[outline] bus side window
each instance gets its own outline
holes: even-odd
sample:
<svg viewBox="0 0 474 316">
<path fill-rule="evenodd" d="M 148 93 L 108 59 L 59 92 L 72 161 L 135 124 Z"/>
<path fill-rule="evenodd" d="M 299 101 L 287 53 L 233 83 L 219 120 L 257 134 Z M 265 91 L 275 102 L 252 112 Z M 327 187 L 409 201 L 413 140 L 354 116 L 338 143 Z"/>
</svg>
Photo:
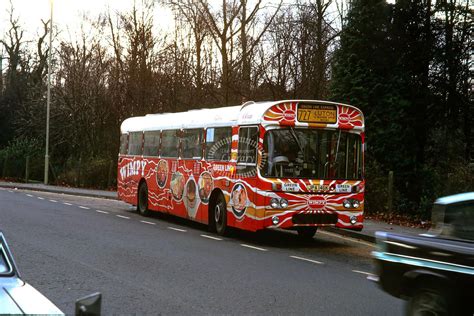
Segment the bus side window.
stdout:
<svg viewBox="0 0 474 316">
<path fill-rule="evenodd" d="M 146 156 L 158 156 L 160 140 L 160 131 L 151 131 L 149 132 L 145 132 L 144 135 L 144 146 L 143 155 Z"/>
<path fill-rule="evenodd" d="M 131 155 L 142 155 L 142 145 L 143 133 L 141 132 L 133 132 L 129 134 L 129 139 L 128 154 Z"/>
<path fill-rule="evenodd" d="M 127 154 L 128 144 L 128 134 L 122 134 L 120 137 L 120 147 L 119 154 L 123 155 Z"/>
<path fill-rule="evenodd" d="M 230 159 L 232 138 L 232 127 L 222 127 L 220 128 L 207 128 L 206 133 L 206 139 L 205 154 L 206 160 L 215 161 L 229 161 Z"/>
<path fill-rule="evenodd" d="M 202 153 L 202 149 L 203 129 L 190 129 L 188 130 L 184 130 L 182 136 L 182 158 L 193 159 L 201 159 Z"/>
<path fill-rule="evenodd" d="M 167 130 L 162 132 L 161 154 L 162 157 L 178 158 L 178 149 L 179 139 L 177 135 L 178 131 L 176 130 Z"/>
</svg>

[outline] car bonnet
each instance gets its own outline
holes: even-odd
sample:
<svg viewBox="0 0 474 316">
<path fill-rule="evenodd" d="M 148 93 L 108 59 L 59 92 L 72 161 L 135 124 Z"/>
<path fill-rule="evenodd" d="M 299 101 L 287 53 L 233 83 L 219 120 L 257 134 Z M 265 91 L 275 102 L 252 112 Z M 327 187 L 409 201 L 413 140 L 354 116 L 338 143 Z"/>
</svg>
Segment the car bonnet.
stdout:
<svg viewBox="0 0 474 316">
<path fill-rule="evenodd" d="M 11 278 L 11 280 L 2 280 L 1 284 L 0 299 L 0 314 L 39 314 L 60 315 L 64 315 L 62 311 L 37 290 L 30 285 L 17 278 Z"/>
</svg>

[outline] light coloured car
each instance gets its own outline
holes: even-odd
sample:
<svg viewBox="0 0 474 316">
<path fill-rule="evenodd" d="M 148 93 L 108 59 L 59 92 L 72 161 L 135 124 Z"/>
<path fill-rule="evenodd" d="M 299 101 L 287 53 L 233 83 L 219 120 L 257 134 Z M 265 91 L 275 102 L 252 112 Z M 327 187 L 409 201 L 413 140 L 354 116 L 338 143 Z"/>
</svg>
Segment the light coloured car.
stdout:
<svg viewBox="0 0 474 316">
<path fill-rule="evenodd" d="M 65 315 L 62 311 L 47 298 L 37 290 L 22 279 L 3 234 L 0 231 L 0 284 L 1 288 L 0 295 L 0 314 L 36 314 Z"/>
</svg>

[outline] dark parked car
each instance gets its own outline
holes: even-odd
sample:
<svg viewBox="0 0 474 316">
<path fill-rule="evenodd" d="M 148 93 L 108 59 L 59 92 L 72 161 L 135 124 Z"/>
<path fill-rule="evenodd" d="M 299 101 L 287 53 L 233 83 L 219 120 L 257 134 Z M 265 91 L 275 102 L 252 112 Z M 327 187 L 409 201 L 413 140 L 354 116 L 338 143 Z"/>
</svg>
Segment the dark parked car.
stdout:
<svg viewBox="0 0 474 316">
<path fill-rule="evenodd" d="M 474 192 L 440 198 L 435 202 L 432 214 L 432 227 L 429 233 L 416 236 L 377 232 L 377 250 L 373 252 L 376 263 L 378 277 L 374 278 L 386 292 L 394 296 L 407 300 L 407 315 L 473 315 L 474 311 Z"/>
</svg>

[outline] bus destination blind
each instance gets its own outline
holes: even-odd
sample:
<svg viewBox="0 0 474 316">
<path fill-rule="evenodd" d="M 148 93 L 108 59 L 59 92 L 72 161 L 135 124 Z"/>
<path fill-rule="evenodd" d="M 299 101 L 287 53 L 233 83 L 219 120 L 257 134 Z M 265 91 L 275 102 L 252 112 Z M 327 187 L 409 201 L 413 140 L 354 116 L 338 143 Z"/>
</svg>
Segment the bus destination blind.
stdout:
<svg viewBox="0 0 474 316">
<path fill-rule="evenodd" d="M 303 104 L 299 104 L 297 111 L 297 118 L 299 122 L 312 123 L 326 123 L 333 124 L 337 122 L 337 111 L 335 106 L 331 105 L 325 105 Z"/>
</svg>

